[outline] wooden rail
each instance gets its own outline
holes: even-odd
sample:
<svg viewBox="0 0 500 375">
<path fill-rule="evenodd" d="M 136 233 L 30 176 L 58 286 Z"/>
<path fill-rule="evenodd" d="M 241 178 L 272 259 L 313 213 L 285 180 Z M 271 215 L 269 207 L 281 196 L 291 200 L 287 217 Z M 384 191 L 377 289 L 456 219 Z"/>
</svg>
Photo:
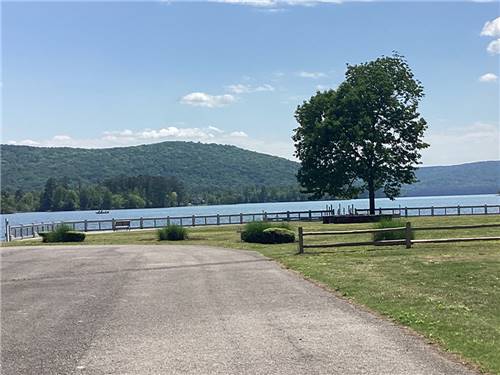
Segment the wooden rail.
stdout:
<svg viewBox="0 0 500 375">
<path fill-rule="evenodd" d="M 415 216 L 443 216 L 466 215 L 477 215 L 500 214 L 500 205 L 467 205 L 445 206 L 431 206 L 409 207 L 398 207 L 378 208 L 374 211 L 378 214 L 390 213 L 393 214 L 399 214 L 404 217 Z M 369 209 L 355 209 L 355 214 L 369 214 Z"/>
<path fill-rule="evenodd" d="M 411 248 L 412 244 L 421 243 L 441 243 L 500 240 L 500 236 L 478 237 L 426 239 L 412 239 L 414 231 L 443 230 L 448 230 L 471 229 L 500 227 L 500 223 L 480 224 L 466 225 L 422 227 L 416 227 L 412 228 L 411 223 L 408 221 L 404 227 L 359 230 L 337 231 L 304 232 L 302 227 L 298 227 L 298 254 L 304 254 L 304 249 L 315 248 L 325 248 L 348 247 L 376 245 L 404 245 L 408 248 Z M 390 240 L 346 242 L 342 242 L 322 244 L 304 244 L 304 237 L 311 236 L 321 236 L 328 235 L 332 236 L 339 235 L 377 233 L 400 231 L 405 230 L 405 239 Z"/>
</svg>

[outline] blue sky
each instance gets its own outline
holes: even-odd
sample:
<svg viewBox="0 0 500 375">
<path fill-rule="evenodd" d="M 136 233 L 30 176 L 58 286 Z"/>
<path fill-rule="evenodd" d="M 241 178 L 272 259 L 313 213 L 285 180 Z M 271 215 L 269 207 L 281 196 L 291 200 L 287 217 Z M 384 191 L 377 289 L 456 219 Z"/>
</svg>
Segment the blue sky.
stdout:
<svg viewBox="0 0 500 375">
<path fill-rule="evenodd" d="M 425 165 L 450 164 L 499 158 L 499 69 L 500 35 L 499 2 L 355 2 L 337 3 L 262 0 L 246 1 L 233 0 L 217 2 L 52 2 L 11 2 L 2 4 L 2 142 L 46 146 L 107 147 L 175 140 L 227 143 L 262 152 L 293 158 L 292 130 L 296 127 L 293 113 L 297 105 L 320 89 L 335 88 L 343 79 L 346 63 L 359 63 L 396 50 L 406 56 L 416 75 L 424 84 L 426 95 L 420 110 L 430 125 L 426 137 L 431 146 L 422 159 Z"/>
</svg>

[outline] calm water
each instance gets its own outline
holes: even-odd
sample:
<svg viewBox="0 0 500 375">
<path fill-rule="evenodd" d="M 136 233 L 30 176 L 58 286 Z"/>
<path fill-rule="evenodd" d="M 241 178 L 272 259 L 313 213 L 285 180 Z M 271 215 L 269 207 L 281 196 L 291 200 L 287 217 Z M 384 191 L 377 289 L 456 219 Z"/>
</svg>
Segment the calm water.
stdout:
<svg viewBox="0 0 500 375">
<path fill-rule="evenodd" d="M 96 215 L 95 211 L 32 212 L 1 215 L 1 221 L 2 235 L 5 219 L 8 219 L 11 225 L 59 221 L 71 221 L 119 218 L 125 218 L 181 216 L 223 214 L 256 213 L 264 211 L 269 212 L 292 211 L 324 210 L 327 205 L 332 205 L 336 210 L 339 206 L 346 207 L 353 204 L 358 209 L 368 207 L 368 199 L 358 199 L 354 200 L 318 201 L 295 202 L 263 203 L 224 205 L 202 206 L 173 207 L 169 208 L 137 209 L 110 210 L 109 214 Z M 447 196 L 411 197 L 399 198 L 393 201 L 385 198 L 376 199 L 376 207 L 392 207 L 443 206 L 500 204 L 500 197 L 496 195 L 467 195 L 465 196 Z"/>
</svg>

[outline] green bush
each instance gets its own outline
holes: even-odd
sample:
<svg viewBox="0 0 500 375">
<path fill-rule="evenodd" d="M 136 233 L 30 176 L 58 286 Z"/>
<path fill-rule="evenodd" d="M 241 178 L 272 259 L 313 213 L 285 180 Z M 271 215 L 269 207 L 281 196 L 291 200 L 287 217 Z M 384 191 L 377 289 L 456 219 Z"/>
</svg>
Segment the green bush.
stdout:
<svg viewBox="0 0 500 375">
<path fill-rule="evenodd" d="M 277 227 L 272 228 L 264 229 L 263 233 L 265 237 L 266 243 L 274 244 L 283 243 L 290 243 L 295 241 L 295 233 L 288 229 Z"/>
<path fill-rule="evenodd" d="M 276 234 L 276 231 L 269 229 L 279 229 L 292 233 L 294 239 L 294 233 L 290 229 L 290 227 L 288 223 L 273 224 L 269 222 L 261 221 L 256 221 L 245 224 L 245 229 L 241 232 L 241 240 L 245 242 L 254 243 L 262 243 L 266 244 L 273 243 L 282 243 L 284 242 L 276 242 L 280 240 L 287 235 L 283 234 Z"/>
<path fill-rule="evenodd" d="M 169 225 L 159 230 L 158 230 L 157 234 L 160 241 L 164 240 L 175 241 L 183 240 L 187 239 L 187 229 L 181 226 L 177 225 Z"/>
<path fill-rule="evenodd" d="M 72 231 L 70 227 L 66 225 L 62 225 L 58 227 L 53 231 L 47 232 L 39 232 L 38 234 L 42 237 L 42 241 L 46 243 L 59 242 L 83 242 L 86 236 L 85 233 L 80 232 Z"/>
<path fill-rule="evenodd" d="M 85 240 L 86 236 L 86 234 L 82 232 L 73 231 L 69 231 L 65 233 L 63 237 L 64 238 L 64 242 L 82 242 Z"/>
<path fill-rule="evenodd" d="M 405 229 L 398 230 L 389 232 L 383 232 L 373 233 L 373 237 L 374 241 L 391 240 L 405 239 Z M 380 221 L 375 224 L 375 229 L 396 228 L 401 227 L 405 227 L 406 223 L 405 221 L 397 219 L 395 220 L 389 219 L 385 219 Z M 412 240 L 414 237 L 414 233 L 412 230 Z"/>
</svg>

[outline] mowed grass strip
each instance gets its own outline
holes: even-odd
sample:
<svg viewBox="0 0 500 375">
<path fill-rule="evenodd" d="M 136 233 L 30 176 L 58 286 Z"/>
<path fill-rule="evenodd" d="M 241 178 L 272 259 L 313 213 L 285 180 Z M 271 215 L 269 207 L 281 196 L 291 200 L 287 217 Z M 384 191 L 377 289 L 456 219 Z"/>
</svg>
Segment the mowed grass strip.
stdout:
<svg viewBox="0 0 500 375">
<path fill-rule="evenodd" d="M 308 249 L 309 253 L 296 256 L 297 244 L 263 245 L 240 242 L 239 226 L 223 226 L 218 227 L 200 227 L 189 229 L 189 240 L 173 243 L 219 246 L 240 249 L 255 250 L 280 262 L 285 266 L 301 273 L 306 277 L 321 283 L 354 302 L 364 305 L 375 311 L 417 331 L 450 352 L 456 353 L 485 371 L 500 375 L 500 241 L 435 244 L 415 244 L 410 250 L 400 246 L 368 246 L 337 249 Z M 158 244 L 155 231 L 133 231 L 127 232 L 92 234 L 84 241 L 88 244 Z M 413 227 L 477 224 L 500 222 L 500 215 L 418 218 L 408 218 Z M 489 236 L 500 236 L 500 227 L 471 229 L 428 231 L 416 231 L 416 238 L 439 238 Z M 372 228 L 374 224 L 326 225 L 318 223 L 292 223 L 293 229 L 303 225 L 305 231 L 346 230 Z M 326 243 L 367 240 L 371 239 L 371 234 L 305 237 L 306 243 Z M 14 245 L 41 244 L 37 241 L 19 241 Z"/>
</svg>

